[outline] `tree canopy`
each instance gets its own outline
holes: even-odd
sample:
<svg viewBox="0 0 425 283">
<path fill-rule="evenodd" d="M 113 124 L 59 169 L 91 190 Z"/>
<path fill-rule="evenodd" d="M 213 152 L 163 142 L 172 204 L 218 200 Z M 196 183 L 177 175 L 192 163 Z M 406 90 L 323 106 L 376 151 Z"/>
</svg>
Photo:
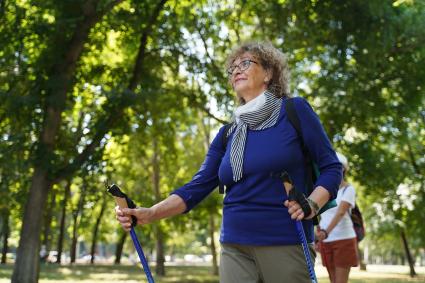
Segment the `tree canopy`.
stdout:
<svg viewBox="0 0 425 283">
<path fill-rule="evenodd" d="M 34 282 L 38 277 L 39 250 L 42 243 L 52 246 L 64 242 L 64 250 L 72 249 L 71 238 L 88 243 L 124 241 L 118 226 L 113 223 L 113 204 L 103 196 L 103 181 L 110 179 L 123 186 L 138 204 L 148 206 L 163 198 L 190 179 L 202 162 L 207 146 L 220 126 L 230 119 L 236 103 L 224 70 L 225 57 L 233 47 L 245 40 L 268 40 L 288 56 L 292 74 L 291 87 L 293 95 L 306 97 L 319 116 L 336 149 L 347 155 L 350 163 L 350 180 L 356 184 L 360 198 L 359 204 L 365 213 L 368 234 L 363 246 L 381 254 L 386 252 L 380 244 L 396 245 L 398 254 L 403 254 L 404 247 L 398 244 L 398 237 L 406 234 L 414 254 L 425 247 L 423 219 L 425 200 L 424 175 L 425 125 L 425 5 L 423 1 L 405 0 L 300 1 L 290 0 L 256 1 L 174 1 L 90 0 L 66 1 L 0 0 L 0 220 L 4 251 L 19 248 L 12 282 Z M 193 214 L 158 223 L 155 227 L 144 227 L 142 232 L 149 248 L 156 251 L 164 244 L 166 253 L 187 248 L 179 236 L 213 246 L 220 210 L 220 196 L 214 193 Z M 204 231 L 183 236 L 180 231 Z M 159 232 L 163 240 L 155 241 Z M 69 227 L 60 233 L 62 225 Z"/>
</svg>

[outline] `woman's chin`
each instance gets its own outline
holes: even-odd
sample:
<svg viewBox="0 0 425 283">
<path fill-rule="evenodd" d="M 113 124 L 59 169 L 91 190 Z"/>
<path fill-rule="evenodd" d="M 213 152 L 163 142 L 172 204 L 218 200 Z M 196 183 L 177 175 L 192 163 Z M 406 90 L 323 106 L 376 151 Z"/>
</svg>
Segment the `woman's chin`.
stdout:
<svg viewBox="0 0 425 283">
<path fill-rule="evenodd" d="M 238 95 L 239 97 L 243 97 L 243 93 L 246 92 L 247 88 L 244 84 L 240 83 L 238 83 L 234 86 L 234 90 Z"/>
</svg>

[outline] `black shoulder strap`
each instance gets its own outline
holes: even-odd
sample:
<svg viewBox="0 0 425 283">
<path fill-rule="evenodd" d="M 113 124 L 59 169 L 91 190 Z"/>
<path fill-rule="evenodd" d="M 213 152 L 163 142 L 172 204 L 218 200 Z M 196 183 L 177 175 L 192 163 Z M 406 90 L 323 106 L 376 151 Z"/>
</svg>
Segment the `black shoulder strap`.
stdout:
<svg viewBox="0 0 425 283">
<path fill-rule="evenodd" d="M 224 126 L 223 135 L 221 136 L 221 140 L 223 148 L 226 150 L 227 145 L 229 137 L 228 133 L 232 126 L 234 122 L 230 122 L 232 123 L 229 123 Z M 225 186 L 220 181 L 219 184 L 219 192 L 220 194 L 224 194 L 225 190 Z"/>
<path fill-rule="evenodd" d="M 224 127 L 224 129 L 223 134 L 221 138 L 222 144 L 224 149 L 226 149 L 228 140 L 228 133 L 234 122 L 233 122 L 226 124 Z"/>
<path fill-rule="evenodd" d="M 304 141 L 302 133 L 301 124 L 297 112 L 295 108 L 294 100 L 292 98 L 288 98 L 285 105 L 285 109 L 288 119 L 292 125 L 295 129 L 297 133 L 301 143 L 301 147 L 305 161 L 307 178 L 306 179 L 308 191 L 308 195 L 312 192 L 315 180 L 317 176 L 314 175 L 314 170 L 312 160 L 309 153 Z"/>
<path fill-rule="evenodd" d="M 295 107 L 294 102 L 292 98 L 288 98 L 287 100 L 286 98 L 285 110 L 289 120 L 292 125 L 295 129 L 298 135 L 301 140 L 303 151 L 305 146 L 302 134 L 301 125 Z"/>
<path fill-rule="evenodd" d="M 307 196 L 312 193 L 314 187 L 314 183 L 317 178 L 313 165 L 313 163 L 307 148 L 304 142 L 302 133 L 301 124 L 297 112 L 295 108 L 294 100 L 291 98 L 287 98 L 285 105 L 285 109 L 288 119 L 296 131 L 300 140 L 302 152 L 303 153 L 306 170 L 306 176 Z M 314 225 L 317 225 L 319 221 L 318 220 L 317 215 L 313 219 Z"/>
</svg>

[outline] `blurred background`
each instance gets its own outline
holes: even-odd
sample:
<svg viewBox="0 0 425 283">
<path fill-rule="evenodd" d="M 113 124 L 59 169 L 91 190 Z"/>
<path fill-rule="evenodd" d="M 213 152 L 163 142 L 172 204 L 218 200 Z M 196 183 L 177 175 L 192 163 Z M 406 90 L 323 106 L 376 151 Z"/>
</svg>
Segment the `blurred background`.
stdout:
<svg viewBox="0 0 425 283">
<path fill-rule="evenodd" d="M 0 0 L 0 244 L 1 257 L 0 278 L 10 278 L 13 272 L 27 274 L 27 282 L 36 282 L 41 274 L 60 274 L 50 280 L 67 280 L 67 273 L 60 273 L 60 267 L 86 265 L 140 266 L 130 239 L 115 221 L 114 200 L 105 193 L 104 181 L 116 182 L 138 205 L 149 206 L 166 197 L 174 189 L 189 181 L 202 162 L 209 145 L 220 127 L 230 120 L 236 101 L 225 72 L 225 57 L 234 46 L 246 40 L 269 40 L 289 57 L 292 95 L 305 97 L 318 113 L 335 148 L 347 156 L 350 164 L 349 181 L 355 185 L 366 226 L 366 237 L 361 243 L 363 269 L 376 265 L 405 265 L 404 273 L 415 278 L 425 264 L 425 128 L 425 0 L 356 0 L 346 1 L 324 0 L 217 1 L 155 0 Z M 217 282 L 217 272 L 222 195 L 215 191 L 191 213 L 136 229 L 140 240 L 157 277 L 177 274 L 173 265 L 203 265 L 212 279 L 177 279 L 171 282 Z M 24 262 L 15 262 L 18 246 Z M 198 272 L 189 268 L 183 275 Z M 83 274 L 96 273 L 85 268 Z"/>
</svg>

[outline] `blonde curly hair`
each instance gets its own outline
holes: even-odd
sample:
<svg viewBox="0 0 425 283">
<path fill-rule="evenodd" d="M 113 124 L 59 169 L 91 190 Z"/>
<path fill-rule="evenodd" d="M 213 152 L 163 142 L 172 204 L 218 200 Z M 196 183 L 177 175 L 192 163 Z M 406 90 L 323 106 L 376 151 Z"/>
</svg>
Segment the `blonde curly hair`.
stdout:
<svg viewBox="0 0 425 283">
<path fill-rule="evenodd" d="M 268 90 L 278 97 L 290 97 L 290 91 L 289 83 L 290 79 L 290 73 L 286 56 L 279 50 L 274 47 L 271 43 L 266 41 L 260 42 L 248 41 L 234 48 L 227 58 L 226 63 L 226 69 L 232 65 L 234 61 L 247 52 L 254 56 L 260 63 L 263 68 L 267 71 L 271 71 L 272 77 L 268 85 Z M 239 98 L 241 105 L 246 102 L 241 98 Z"/>
</svg>

